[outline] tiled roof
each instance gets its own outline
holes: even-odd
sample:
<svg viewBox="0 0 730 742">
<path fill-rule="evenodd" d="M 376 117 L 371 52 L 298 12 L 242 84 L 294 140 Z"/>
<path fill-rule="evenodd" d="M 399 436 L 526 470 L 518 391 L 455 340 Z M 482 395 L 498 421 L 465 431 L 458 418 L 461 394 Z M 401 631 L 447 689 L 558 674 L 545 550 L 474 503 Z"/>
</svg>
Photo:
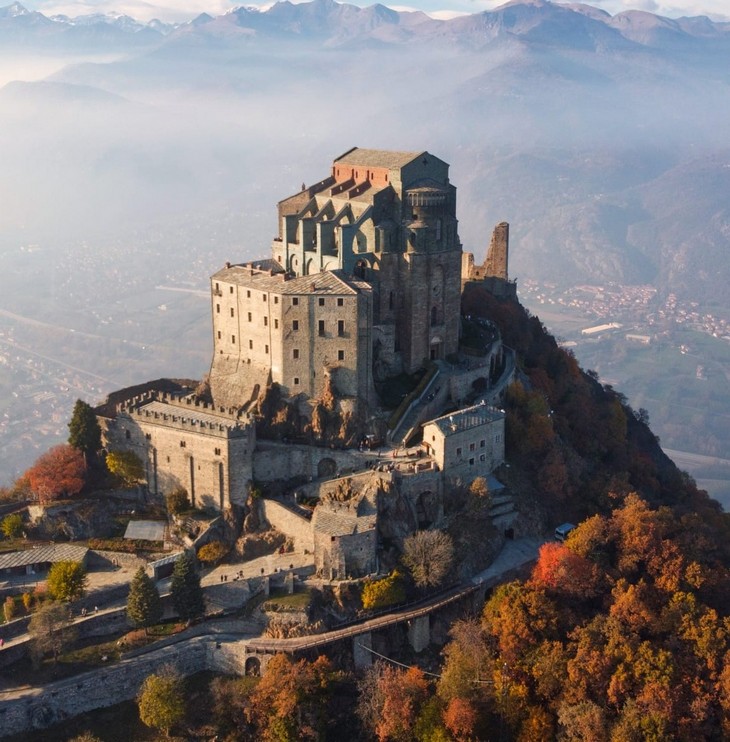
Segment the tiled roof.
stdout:
<svg viewBox="0 0 730 742">
<path fill-rule="evenodd" d="M 504 413 L 494 408 L 484 405 L 476 405 L 429 421 L 426 425 L 431 424 L 435 424 L 446 436 L 496 421 L 504 417 Z"/>
<path fill-rule="evenodd" d="M 252 288 L 262 291 L 268 291 L 275 294 L 300 295 L 314 294 L 319 295 L 353 295 L 366 288 L 370 290 L 369 284 L 349 278 L 341 271 L 325 271 L 307 276 L 294 277 L 284 280 L 284 271 L 272 275 L 266 271 L 258 271 L 245 265 L 233 265 L 219 271 L 213 276 L 213 280 L 218 280 Z"/>
<path fill-rule="evenodd" d="M 377 514 L 358 516 L 356 508 L 345 506 L 333 507 L 320 504 L 315 511 L 313 519 L 313 527 L 315 532 L 322 533 L 333 536 L 349 535 L 373 530 L 377 524 Z"/>
<path fill-rule="evenodd" d="M 402 152 L 370 149 L 354 148 L 334 160 L 335 163 L 349 165 L 379 167 L 385 167 L 391 169 L 403 167 L 426 152 Z"/>
<path fill-rule="evenodd" d="M 0 569 L 13 568 L 45 563 L 54 563 L 63 561 L 82 562 L 88 551 L 87 547 L 69 544 L 52 544 L 48 545 L 38 546 L 26 550 L 4 553 L 0 553 Z"/>
</svg>

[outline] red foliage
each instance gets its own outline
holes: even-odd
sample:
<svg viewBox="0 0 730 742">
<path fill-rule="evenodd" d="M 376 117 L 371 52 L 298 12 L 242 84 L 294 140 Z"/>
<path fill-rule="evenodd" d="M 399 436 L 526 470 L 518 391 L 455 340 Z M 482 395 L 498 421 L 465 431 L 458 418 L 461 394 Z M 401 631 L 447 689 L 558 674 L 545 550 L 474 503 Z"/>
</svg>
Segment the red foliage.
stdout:
<svg viewBox="0 0 730 742">
<path fill-rule="evenodd" d="M 449 703 L 443 714 L 443 720 L 446 727 L 456 740 L 465 740 L 473 738 L 478 717 L 477 712 L 472 703 L 467 700 L 458 697 L 452 699 Z"/>
<path fill-rule="evenodd" d="M 76 495 L 82 488 L 85 481 L 85 464 L 82 452 L 68 445 L 64 444 L 52 448 L 38 458 L 34 465 L 26 472 L 31 488 L 41 503 L 60 498 L 65 495 Z"/>
<path fill-rule="evenodd" d="M 555 543 L 546 543 L 541 546 L 538 559 L 532 573 L 532 581 L 537 584 L 556 591 L 576 596 L 590 597 L 596 595 L 600 580 L 600 571 L 597 565 L 573 552 L 563 544 Z"/>
</svg>

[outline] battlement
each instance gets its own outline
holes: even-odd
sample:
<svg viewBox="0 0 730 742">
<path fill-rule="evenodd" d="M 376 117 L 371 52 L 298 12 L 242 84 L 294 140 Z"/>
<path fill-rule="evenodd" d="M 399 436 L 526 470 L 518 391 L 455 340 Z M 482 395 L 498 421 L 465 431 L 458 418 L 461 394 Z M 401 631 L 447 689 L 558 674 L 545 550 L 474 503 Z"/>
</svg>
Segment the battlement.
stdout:
<svg viewBox="0 0 730 742">
<path fill-rule="evenodd" d="M 118 413 L 140 421 L 153 422 L 165 427 L 229 438 L 246 436 L 250 431 L 252 423 L 248 415 L 235 408 L 222 408 L 196 399 L 191 396 L 182 397 L 166 393 L 149 392 L 132 398 L 118 406 Z"/>
</svg>

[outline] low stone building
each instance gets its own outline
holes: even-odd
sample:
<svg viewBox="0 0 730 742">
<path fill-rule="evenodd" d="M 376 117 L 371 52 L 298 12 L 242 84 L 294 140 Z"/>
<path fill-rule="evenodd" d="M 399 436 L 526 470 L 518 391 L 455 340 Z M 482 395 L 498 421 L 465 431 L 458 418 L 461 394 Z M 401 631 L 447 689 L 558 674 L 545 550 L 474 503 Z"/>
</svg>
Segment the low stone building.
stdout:
<svg viewBox="0 0 730 742">
<path fill-rule="evenodd" d="M 50 544 L 19 551 L 7 552 L 0 554 L 0 574 L 9 576 L 14 575 L 27 575 L 47 572 L 53 564 L 66 561 L 80 563 L 85 566 L 89 549 L 87 547 L 71 544 Z"/>
<path fill-rule="evenodd" d="M 433 458 L 445 477 L 453 481 L 457 479 L 468 482 L 480 476 L 486 477 L 498 466 L 504 462 L 505 454 L 504 432 L 505 414 L 487 405 L 481 404 L 451 413 L 430 421 L 423 426 L 423 444 L 427 454 Z"/>
<path fill-rule="evenodd" d="M 327 579 L 344 579 L 348 577 L 360 577 L 377 571 L 377 503 L 367 495 L 362 495 L 343 502 L 324 500 L 315 509 L 312 521 L 316 572 Z"/>
<path fill-rule="evenodd" d="M 153 391 L 124 401 L 113 411 L 100 416 L 106 449 L 131 451 L 137 454 L 145 467 L 146 479 L 150 495 L 163 496 L 180 487 L 186 490 L 194 506 L 224 509 L 232 504 L 243 504 L 247 498 L 252 477 L 252 457 L 256 442 L 255 427 L 246 415 L 219 409 L 191 398 Z"/>
</svg>

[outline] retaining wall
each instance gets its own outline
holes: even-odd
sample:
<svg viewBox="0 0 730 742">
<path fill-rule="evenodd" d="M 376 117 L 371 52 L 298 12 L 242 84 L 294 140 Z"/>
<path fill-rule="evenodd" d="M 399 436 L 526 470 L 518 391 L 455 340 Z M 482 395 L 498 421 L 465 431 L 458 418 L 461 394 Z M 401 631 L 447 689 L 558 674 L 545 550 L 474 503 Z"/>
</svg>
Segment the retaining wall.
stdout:
<svg viewBox="0 0 730 742">
<path fill-rule="evenodd" d="M 294 550 L 298 552 L 309 551 L 311 554 L 314 550 L 314 539 L 311 521 L 303 517 L 281 504 L 273 500 L 263 498 L 259 501 L 263 517 L 273 527 L 294 539 Z"/>
</svg>

